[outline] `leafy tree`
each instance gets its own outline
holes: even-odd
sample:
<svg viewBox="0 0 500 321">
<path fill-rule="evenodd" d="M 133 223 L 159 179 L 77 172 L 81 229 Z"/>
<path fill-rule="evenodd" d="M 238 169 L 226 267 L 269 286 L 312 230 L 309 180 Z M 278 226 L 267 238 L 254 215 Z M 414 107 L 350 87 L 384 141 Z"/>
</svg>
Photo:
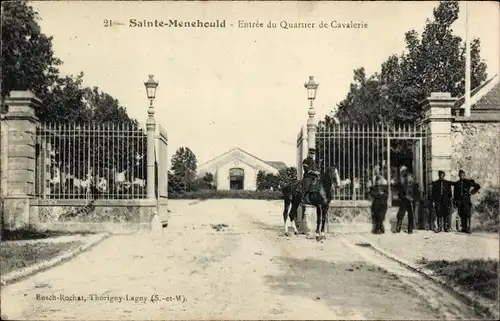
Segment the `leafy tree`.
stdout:
<svg viewBox="0 0 500 321">
<path fill-rule="evenodd" d="M 137 174 L 133 176 L 143 180 L 146 172 L 146 136 L 136 121 L 129 118 L 125 110 L 116 99 L 105 93 L 99 91 L 97 87 L 91 88 L 79 88 L 81 77 L 75 82 L 70 76 L 65 79 L 67 83 L 60 93 L 48 96 L 52 98 L 64 98 L 54 102 L 46 114 L 48 119 L 54 119 L 53 114 L 59 112 L 58 118 L 67 120 L 61 125 L 57 123 L 49 123 L 46 127 L 49 133 L 55 130 L 60 135 L 54 136 L 56 153 L 63 163 L 73 164 L 72 169 L 77 171 L 70 171 L 80 179 L 88 173 L 87 163 L 94 168 L 95 173 L 100 176 L 105 176 L 107 168 L 119 172 L 131 170 Z M 71 113 L 70 107 L 81 112 Z M 57 90 L 62 89 L 56 86 Z M 64 94 L 69 91 L 69 95 Z"/>
<path fill-rule="evenodd" d="M 293 167 L 288 167 L 285 169 L 280 170 L 278 175 L 279 177 L 279 186 L 282 187 L 292 182 L 297 180 L 297 171 L 296 167 L 291 166 Z"/>
<path fill-rule="evenodd" d="M 194 179 L 191 185 L 191 191 L 203 190 L 212 189 L 214 188 L 213 182 L 214 178 L 212 173 L 207 172 L 203 177 L 198 177 Z"/>
<path fill-rule="evenodd" d="M 94 88 L 85 88 L 85 92 L 84 97 L 87 103 L 87 107 L 91 112 L 92 116 L 92 120 L 99 123 L 111 122 L 116 123 L 127 123 L 132 122 L 137 125 L 137 121 L 130 119 L 124 107 L 120 105 L 119 101 L 115 98 L 108 94 L 99 90 L 97 86 L 92 87 Z"/>
<path fill-rule="evenodd" d="M 57 68 L 62 62 L 54 56 L 52 45 L 52 37 L 48 37 L 42 33 L 40 27 L 37 22 L 40 18 L 33 8 L 27 4 L 27 1 L 7 1 L 2 3 L 2 21 L 1 25 L 2 41 L 1 69 L 2 67 L 1 88 L 1 93 L 2 101 L 11 90 L 30 90 L 36 94 L 40 98 L 44 99 L 50 87 L 58 79 L 59 72 Z"/>
<path fill-rule="evenodd" d="M 205 174 L 202 179 L 203 181 L 209 184 L 213 184 L 214 180 L 214 177 L 212 173 L 208 172 L 206 173 Z"/>
<path fill-rule="evenodd" d="M 367 125 L 389 128 L 393 125 L 413 125 L 422 119 L 422 101 L 429 96 L 431 92 L 450 92 L 452 96 L 461 96 L 465 91 L 465 45 L 460 37 L 453 34 L 452 25 L 458 18 L 459 8 L 457 1 L 442 1 L 433 11 L 433 19 L 427 19 L 422 36 L 413 29 L 405 33 L 406 50 L 400 55 L 392 55 L 383 62 L 379 72 L 367 76 L 363 67 L 353 70 L 353 79 L 346 97 L 337 106 L 336 118 L 340 121 L 340 125 L 335 123 L 333 117 L 327 116 L 318 125 L 318 143 L 319 155 L 325 155 L 325 159 L 331 159 L 341 166 L 339 170 L 342 177 L 358 176 L 362 173 L 355 173 L 354 167 L 366 169 L 382 163 L 385 158 L 387 145 L 383 142 L 383 138 L 371 133 L 369 138 L 363 138 L 363 149 L 372 151 L 353 158 L 355 163 L 350 166 L 344 162 L 339 162 L 338 158 L 343 154 L 355 155 L 355 151 L 359 149 L 362 140 L 352 136 L 348 139 L 341 134 L 344 128 L 351 126 L 359 129 Z M 480 58 L 480 39 L 472 39 L 471 44 L 471 88 L 476 87 L 487 78 L 485 62 Z M 411 165 L 411 141 L 399 140 L 391 143 L 391 166 Z M 332 128 L 340 133 L 335 139 L 327 137 Z M 375 159 L 368 157 L 376 150 Z"/>
<path fill-rule="evenodd" d="M 279 185 L 279 176 L 275 175 L 271 173 L 268 173 L 264 171 L 259 171 L 257 174 L 257 190 L 264 190 L 274 188 L 272 189 L 277 189 Z"/>
<path fill-rule="evenodd" d="M 258 171 L 256 179 L 257 190 L 261 190 L 265 189 L 266 182 L 265 181 L 266 173 L 263 171 Z"/>
<path fill-rule="evenodd" d="M 83 73 L 81 73 L 75 77 L 74 76 L 58 77 L 48 89 L 45 95 L 41 108 L 37 109 L 36 112 L 37 116 L 42 123 L 75 123 L 88 122 L 92 120 L 92 113 L 85 102 L 86 90 L 82 87 L 83 81 Z"/>
<path fill-rule="evenodd" d="M 115 194 L 125 192 L 114 180 L 115 174 L 125 172 L 126 179 L 131 182 L 136 179 L 145 179 L 147 171 L 147 136 L 135 120 L 129 118 L 124 107 L 115 99 L 106 93 L 99 91 L 98 87 L 88 88 L 82 87 L 82 73 L 77 78 L 69 76 L 58 79 L 47 95 L 46 107 L 39 112 L 39 117 L 45 121 L 46 135 L 51 136 L 54 155 L 54 165 L 61 170 L 61 178 L 64 182 L 66 176 L 70 174 L 79 179 L 86 179 L 89 174 L 92 178 L 92 189 L 100 177 L 107 178 L 109 191 Z"/>
<path fill-rule="evenodd" d="M 270 189 L 277 190 L 287 184 L 297 179 L 297 171 L 295 167 L 288 167 L 288 168 L 280 170 L 278 174 L 267 173 L 263 171 L 259 171 L 257 174 L 257 190 L 263 190 Z"/>
<path fill-rule="evenodd" d="M 52 146 L 54 154 L 54 165 L 61 170 L 61 178 L 71 173 L 76 178 L 86 178 L 90 170 L 95 175 L 108 178 L 111 184 L 115 173 L 125 171 L 130 182 L 137 178 L 144 179 L 146 171 L 146 136 L 135 120 L 130 119 L 118 100 L 94 87 L 90 88 L 83 87 L 83 72 L 76 76 L 60 76 L 58 68 L 63 62 L 54 56 L 52 45 L 52 37 L 48 37 L 42 33 L 38 21 L 40 17 L 26 1 L 11 1 L 2 3 L 2 54 L 1 61 L 2 73 L 1 84 L 2 112 L 4 111 L 3 103 L 10 90 L 30 90 L 42 100 L 43 105 L 35 111 L 41 122 L 47 124 L 45 135 L 52 137 Z"/>
<path fill-rule="evenodd" d="M 414 123 L 422 118 L 421 101 L 428 97 L 433 91 L 449 92 L 454 96 L 461 96 L 465 91 L 465 45 L 460 37 L 454 35 L 451 26 L 458 19 L 459 7 L 457 1 L 442 1 L 433 11 L 433 20 L 427 19 L 421 38 L 415 30 L 408 31 L 405 35 L 406 49 L 404 53 L 398 56 L 393 54 L 382 64 L 380 72 L 367 77 L 363 67 L 354 70 L 353 82 L 345 99 L 338 104 L 337 117 L 342 123 L 380 123 L 388 125 L 406 123 Z M 472 39 L 471 44 L 471 88 L 476 87 L 487 78 L 486 65 L 480 56 L 480 39 Z M 328 117 L 322 122 L 322 126 L 332 124 L 332 119 Z"/>
<path fill-rule="evenodd" d="M 184 182 L 183 177 L 176 175 L 173 171 L 169 171 L 168 177 L 169 175 L 168 186 L 168 192 L 171 193 L 177 193 L 186 190 Z"/>
<path fill-rule="evenodd" d="M 184 189 L 191 190 L 192 184 L 196 177 L 197 164 L 197 160 L 195 154 L 187 147 L 180 147 L 172 157 L 171 166 L 171 170 L 175 176 L 179 177 L 183 184 Z"/>
</svg>

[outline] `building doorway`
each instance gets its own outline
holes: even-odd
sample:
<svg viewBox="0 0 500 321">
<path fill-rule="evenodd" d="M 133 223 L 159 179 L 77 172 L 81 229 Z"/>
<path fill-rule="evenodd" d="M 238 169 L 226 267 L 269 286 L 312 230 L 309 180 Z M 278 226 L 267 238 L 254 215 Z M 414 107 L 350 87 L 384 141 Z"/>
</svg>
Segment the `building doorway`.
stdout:
<svg viewBox="0 0 500 321">
<path fill-rule="evenodd" d="M 230 189 L 233 190 L 243 190 L 244 188 L 244 169 L 240 168 L 232 168 L 229 170 L 230 182 Z"/>
</svg>

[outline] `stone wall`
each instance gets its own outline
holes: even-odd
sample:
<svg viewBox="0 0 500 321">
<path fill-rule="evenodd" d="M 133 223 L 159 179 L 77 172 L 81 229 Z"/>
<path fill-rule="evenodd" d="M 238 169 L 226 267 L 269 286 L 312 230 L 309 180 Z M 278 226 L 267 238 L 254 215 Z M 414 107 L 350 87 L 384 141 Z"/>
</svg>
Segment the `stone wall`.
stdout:
<svg viewBox="0 0 500 321">
<path fill-rule="evenodd" d="M 476 180 L 482 187 L 482 191 L 486 190 L 490 187 L 499 186 L 500 150 L 500 122 L 490 122 L 455 120 L 452 124 L 452 158 L 451 179 L 454 180 L 458 179 L 458 172 L 461 168 L 466 172 L 466 176 Z M 479 201 L 481 197 L 481 190 L 476 197 L 472 198 L 475 202 Z"/>
<path fill-rule="evenodd" d="M 140 229 L 149 228 L 150 221 L 157 208 L 156 200 L 151 201 L 147 200 L 143 200 L 136 204 L 134 204 L 130 201 L 121 200 L 119 205 L 116 201 L 102 200 L 91 202 L 83 203 L 79 200 L 69 200 L 65 201 L 61 200 L 39 200 L 33 199 L 30 205 L 30 225 L 34 228 L 40 230 L 53 230 L 70 231 L 114 232 L 135 231 Z"/>
</svg>

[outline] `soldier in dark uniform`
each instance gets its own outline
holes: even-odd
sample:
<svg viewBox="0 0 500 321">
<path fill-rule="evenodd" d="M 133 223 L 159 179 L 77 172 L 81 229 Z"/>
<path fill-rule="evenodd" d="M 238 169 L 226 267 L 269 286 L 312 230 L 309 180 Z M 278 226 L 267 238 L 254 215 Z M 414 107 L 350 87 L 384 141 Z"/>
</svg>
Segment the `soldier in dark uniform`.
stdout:
<svg viewBox="0 0 500 321">
<path fill-rule="evenodd" d="M 397 220 L 395 232 L 400 234 L 403 219 L 407 211 L 408 213 L 408 233 L 411 234 L 413 233 L 414 223 L 414 212 L 415 204 L 420 198 L 420 190 L 418 185 L 413 181 L 413 177 L 408 172 L 402 172 L 402 182 L 399 184 L 397 186 L 400 203 L 399 209 L 397 215 Z"/>
<path fill-rule="evenodd" d="M 437 230 L 436 223 L 436 218 L 434 204 L 431 193 L 429 193 L 426 198 L 422 201 L 421 208 L 424 212 L 424 216 L 423 214 L 424 220 L 423 225 L 426 230 L 436 231 Z"/>
<path fill-rule="evenodd" d="M 304 175 L 303 176 L 302 202 L 308 204 L 306 203 L 310 203 L 309 196 L 312 186 L 319 174 L 319 173 L 315 159 L 315 149 L 309 149 L 308 156 L 302 161 L 303 171 Z"/>
<path fill-rule="evenodd" d="M 375 184 L 371 188 L 370 192 L 373 199 L 371 207 L 373 230 L 372 228 L 372 233 L 377 234 L 385 234 L 384 223 L 383 225 L 387 211 L 388 203 L 388 190 L 387 181 L 383 178 L 381 176 L 377 175 L 375 179 Z"/>
<path fill-rule="evenodd" d="M 462 169 L 459 172 L 459 180 L 453 184 L 454 188 L 453 195 L 454 193 L 454 205 L 457 207 L 459 216 L 461 221 L 461 231 L 465 233 L 471 233 L 470 227 L 471 209 L 472 205 L 471 200 L 471 195 L 475 194 L 479 191 L 480 187 L 474 180 L 465 178 L 465 173 Z"/>
<path fill-rule="evenodd" d="M 434 231 L 437 233 L 443 231 L 450 232 L 451 228 L 451 214 L 450 210 L 452 199 L 452 188 L 453 183 L 444 179 L 446 174 L 442 171 L 438 171 L 439 179 L 433 182 L 432 185 L 431 195 L 437 219 L 437 229 Z"/>
</svg>

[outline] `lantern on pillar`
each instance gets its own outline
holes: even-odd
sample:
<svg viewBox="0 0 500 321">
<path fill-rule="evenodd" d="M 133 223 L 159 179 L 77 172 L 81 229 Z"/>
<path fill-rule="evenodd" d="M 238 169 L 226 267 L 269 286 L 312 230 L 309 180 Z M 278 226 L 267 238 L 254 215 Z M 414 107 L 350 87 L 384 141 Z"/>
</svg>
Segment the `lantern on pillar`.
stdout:
<svg viewBox="0 0 500 321">
<path fill-rule="evenodd" d="M 148 81 L 144 83 L 146 90 L 147 96 L 150 101 L 151 106 L 152 105 L 154 98 L 155 100 L 156 89 L 159 84 L 158 82 L 157 82 L 153 79 L 154 75 L 149 75 L 149 77 Z"/>
<path fill-rule="evenodd" d="M 314 76 L 309 76 L 309 80 L 308 82 L 304 84 L 304 86 L 307 90 L 308 99 L 309 99 L 311 104 L 312 106 L 312 102 L 316 97 L 316 92 L 319 85 L 319 84 L 314 81 Z"/>
</svg>

